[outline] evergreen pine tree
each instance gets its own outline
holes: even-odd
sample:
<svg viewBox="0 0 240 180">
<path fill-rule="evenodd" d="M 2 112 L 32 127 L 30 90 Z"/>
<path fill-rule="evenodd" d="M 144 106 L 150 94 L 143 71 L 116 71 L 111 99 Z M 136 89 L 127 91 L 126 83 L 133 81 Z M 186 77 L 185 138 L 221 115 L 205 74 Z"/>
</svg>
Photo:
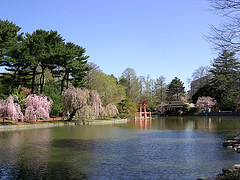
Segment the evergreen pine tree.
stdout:
<svg viewBox="0 0 240 180">
<path fill-rule="evenodd" d="M 211 86 L 215 88 L 216 90 L 221 92 L 219 98 L 217 98 L 221 101 L 219 103 L 221 104 L 222 108 L 234 108 L 236 105 L 236 99 L 239 93 L 239 79 L 240 62 L 236 59 L 235 54 L 234 52 L 228 52 L 227 50 L 223 50 L 221 54 L 212 62 L 212 67 L 210 71 L 214 76 L 211 83 Z"/>
<path fill-rule="evenodd" d="M 171 82 L 168 87 L 167 92 L 167 98 L 169 101 L 173 101 L 175 100 L 179 101 L 180 100 L 180 96 L 185 93 L 183 83 L 179 78 L 175 77 Z"/>
</svg>

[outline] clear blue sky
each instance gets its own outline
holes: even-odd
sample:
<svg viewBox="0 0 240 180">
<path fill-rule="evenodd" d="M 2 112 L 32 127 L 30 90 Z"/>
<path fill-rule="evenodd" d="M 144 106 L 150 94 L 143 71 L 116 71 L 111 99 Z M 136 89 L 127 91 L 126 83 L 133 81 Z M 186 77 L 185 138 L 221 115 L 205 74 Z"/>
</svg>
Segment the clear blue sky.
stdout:
<svg viewBox="0 0 240 180">
<path fill-rule="evenodd" d="M 0 19 L 12 21 L 17 25 L 22 27 L 22 32 L 27 32 L 32 33 L 35 29 L 53 30 L 57 30 L 64 38 L 68 42 L 72 42 L 86 48 L 86 55 L 90 56 L 89 61 L 99 65 L 102 70 L 107 74 L 113 74 L 118 78 L 127 67 L 133 68 L 138 76 L 148 74 L 154 79 L 162 75 L 166 77 L 167 84 L 176 76 L 186 83 L 186 78 L 190 78 L 194 70 L 201 66 L 210 65 L 210 61 L 218 55 L 211 49 L 211 45 L 202 36 L 210 32 L 209 27 L 210 24 L 216 25 L 223 21 L 221 17 L 217 16 L 207 9 L 211 8 L 207 0 L 1 0 L 1 4 Z"/>
</svg>

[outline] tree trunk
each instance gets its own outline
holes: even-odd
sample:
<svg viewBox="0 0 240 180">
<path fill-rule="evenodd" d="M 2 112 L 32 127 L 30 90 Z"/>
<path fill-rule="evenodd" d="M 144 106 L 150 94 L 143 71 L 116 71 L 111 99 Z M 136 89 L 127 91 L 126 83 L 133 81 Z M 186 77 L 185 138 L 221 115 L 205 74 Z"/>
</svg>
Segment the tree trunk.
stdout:
<svg viewBox="0 0 240 180">
<path fill-rule="evenodd" d="M 19 88 L 20 84 L 20 77 L 21 71 L 19 69 L 17 80 L 17 90 Z"/>
<path fill-rule="evenodd" d="M 40 92 L 42 95 L 43 91 L 44 83 L 45 79 L 45 75 L 44 70 L 45 72 L 45 67 L 42 67 L 42 71 L 40 81 Z"/>
<path fill-rule="evenodd" d="M 67 73 L 67 80 L 66 89 L 68 89 L 69 85 L 69 73 Z"/>
<path fill-rule="evenodd" d="M 61 84 L 61 95 L 64 89 L 64 82 L 66 78 L 66 73 L 65 73 L 62 79 Z"/>
<path fill-rule="evenodd" d="M 70 115 L 69 119 L 67 120 L 72 121 L 73 117 L 76 113 L 77 110 L 73 110 Z"/>
<path fill-rule="evenodd" d="M 36 73 L 36 69 L 38 68 L 34 67 L 33 70 L 32 79 L 31 90 L 31 94 L 35 93 L 34 92 L 35 79 Z"/>
</svg>

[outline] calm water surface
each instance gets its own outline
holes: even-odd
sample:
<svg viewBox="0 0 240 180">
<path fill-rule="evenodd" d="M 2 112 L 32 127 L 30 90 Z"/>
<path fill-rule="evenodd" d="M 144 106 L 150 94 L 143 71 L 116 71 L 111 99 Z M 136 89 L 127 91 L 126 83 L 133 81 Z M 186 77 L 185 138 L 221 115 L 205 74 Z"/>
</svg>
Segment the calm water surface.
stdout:
<svg viewBox="0 0 240 180">
<path fill-rule="evenodd" d="M 150 122 L 136 122 L 132 121 L 128 124 L 99 126 L 76 126 L 26 130 L 18 131 L 0 132 L 0 179 L 195 179 L 199 177 L 212 177 L 219 173 L 224 166 L 229 166 L 235 164 L 240 163 L 240 154 L 222 147 L 222 142 L 227 138 L 238 134 L 240 129 L 240 118 L 236 117 L 213 117 L 209 118 L 205 117 L 158 117 Z"/>
</svg>

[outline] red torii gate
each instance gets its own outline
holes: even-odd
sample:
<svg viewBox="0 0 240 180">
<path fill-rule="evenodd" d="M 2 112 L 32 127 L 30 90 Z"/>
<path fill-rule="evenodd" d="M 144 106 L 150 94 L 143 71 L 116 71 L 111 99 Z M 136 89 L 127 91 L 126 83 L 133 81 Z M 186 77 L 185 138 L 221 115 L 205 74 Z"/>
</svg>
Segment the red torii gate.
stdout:
<svg viewBox="0 0 240 180">
<path fill-rule="evenodd" d="M 139 117 L 137 118 L 142 119 L 142 118 L 147 119 L 147 118 L 151 119 L 151 112 L 147 112 L 146 109 L 146 105 L 147 101 L 143 101 L 145 102 L 139 103 L 140 106 Z M 142 112 L 142 106 L 144 108 L 144 112 Z M 147 117 L 147 114 L 149 114 L 149 117 Z M 135 118 L 136 119 L 137 119 L 136 115 Z M 143 117 L 142 115 L 143 113 Z"/>
</svg>

